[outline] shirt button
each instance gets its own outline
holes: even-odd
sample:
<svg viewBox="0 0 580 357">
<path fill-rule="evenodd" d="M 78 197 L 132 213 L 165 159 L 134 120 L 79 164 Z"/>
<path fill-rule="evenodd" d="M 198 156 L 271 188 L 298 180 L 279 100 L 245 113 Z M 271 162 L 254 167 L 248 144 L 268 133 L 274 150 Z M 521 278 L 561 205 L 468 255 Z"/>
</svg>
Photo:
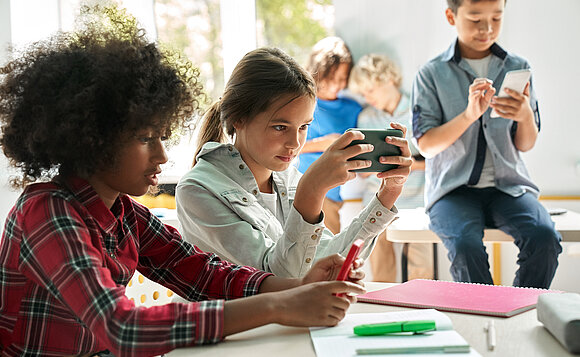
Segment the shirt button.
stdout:
<svg viewBox="0 0 580 357">
<path fill-rule="evenodd" d="M 255 189 L 251 192 L 255 195 L 257 195 L 257 190 Z"/>
<path fill-rule="evenodd" d="M 115 254 L 111 252 L 110 254 L 109 252 L 109 254 L 111 258 L 115 258 Z"/>
<path fill-rule="evenodd" d="M 242 164 L 240 164 L 239 167 L 239 169 L 244 169 L 244 165 Z"/>
<path fill-rule="evenodd" d="M 315 231 L 315 233 L 319 233 L 321 230 L 321 228 L 316 228 Z"/>
<path fill-rule="evenodd" d="M 376 219 L 374 218 L 370 218 L 369 222 L 370 220 L 370 223 L 375 223 L 376 221 Z"/>
<path fill-rule="evenodd" d="M 306 263 L 309 263 L 313 260 L 310 258 L 306 258 L 305 262 L 306 260 Z"/>
<path fill-rule="evenodd" d="M 314 235 L 311 236 L 312 241 L 313 240 L 315 240 L 319 237 L 318 236 L 314 234 Z"/>
<path fill-rule="evenodd" d="M 382 212 L 381 211 L 377 211 L 376 214 L 376 216 L 381 217 L 382 216 Z"/>
<path fill-rule="evenodd" d="M 283 192 L 282 191 L 281 196 L 285 196 L 286 194 L 287 193 Z"/>
<path fill-rule="evenodd" d="M 243 197 L 242 200 L 243 202 L 247 202 L 249 200 L 245 197 Z"/>
<path fill-rule="evenodd" d="M 233 151 L 233 147 L 232 146 L 228 146 L 228 150 L 231 151 Z"/>
</svg>

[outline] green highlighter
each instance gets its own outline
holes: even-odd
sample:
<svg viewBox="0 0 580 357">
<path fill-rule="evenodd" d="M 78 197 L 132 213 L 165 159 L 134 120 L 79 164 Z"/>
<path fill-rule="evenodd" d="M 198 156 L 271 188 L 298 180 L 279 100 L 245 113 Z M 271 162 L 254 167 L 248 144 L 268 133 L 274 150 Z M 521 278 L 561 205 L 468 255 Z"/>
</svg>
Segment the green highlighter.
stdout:
<svg viewBox="0 0 580 357">
<path fill-rule="evenodd" d="M 405 333 L 409 333 L 418 334 L 435 330 L 436 325 L 434 320 L 417 320 L 413 321 L 402 321 L 385 323 L 367 324 L 359 325 L 354 327 L 354 333 L 359 336 L 372 336 L 388 334 Z"/>
</svg>

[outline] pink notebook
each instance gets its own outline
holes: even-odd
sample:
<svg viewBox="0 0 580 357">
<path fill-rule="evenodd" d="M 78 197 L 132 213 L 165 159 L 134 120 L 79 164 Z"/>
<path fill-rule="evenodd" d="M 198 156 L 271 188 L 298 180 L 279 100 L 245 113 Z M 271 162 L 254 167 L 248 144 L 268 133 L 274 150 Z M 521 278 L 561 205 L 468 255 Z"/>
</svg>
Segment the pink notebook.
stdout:
<svg viewBox="0 0 580 357">
<path fill-rule="evenodd" d="M 459 312 L 504 317 L 509 317 L 534 308 L 540 295 L 549 292 L 561 292 L 553 290 L 540 289 L 453 282 L 434 280 L 415 279 L 404 283 L 380 290 L 366 293 L 357 297 L 358 302 L 364 302 L 407 307 L 424 308 L 432 308 L 443 311 Z"/>
</svg>

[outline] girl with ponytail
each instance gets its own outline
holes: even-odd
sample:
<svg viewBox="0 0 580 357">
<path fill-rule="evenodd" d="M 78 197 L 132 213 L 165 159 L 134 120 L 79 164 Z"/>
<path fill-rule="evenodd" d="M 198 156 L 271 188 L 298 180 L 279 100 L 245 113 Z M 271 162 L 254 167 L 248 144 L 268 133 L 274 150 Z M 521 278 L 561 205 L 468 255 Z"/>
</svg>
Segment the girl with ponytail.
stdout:
<svg viewBox="0 0 580 357">
<path fill-rule="evenodd" d="M 385 157 L 384 163 L 398 164 L 400 168 L 377 174 L 383 182 L 376 196 L 343 231 L 336 235 L 324 227 L 322 205 L 327 191 L 355 177 L 351 170 L 370 166 L 370 161 L 349 159 L 363 152 L 373 151 L 371 145 L 348 145 L 354 140 L 363 139 L 363 133 L 351 131 L 340 136 L 303 175 L 291 164 L 304 145 L 315 107 L 316 85 L 311 75 L 284 52 L 275 48 L 260 48 L 246 54 L 233 71 L 222 96 L 208 111 L 204 117 L 193 169 L 180 180 L 176 190 L 177 212 L 184 238 L 203 249 L 214 252 L 224 259 L 240 264 L 249 265 L 285 277 L 299 277 L 304 275 L 316 260 L 335 253 L 346 255 L 352 242 L 357 239 L 365 240 L 365 248 L 361 255 L 365 259 L 372 251 L 376 238 L 396 216 L 394 204 L 410 171 L 411 159 L 407 140 L 395 137 L 391 143 L 400 147 L 402 154 L 397 157 Z"/>
</svg>

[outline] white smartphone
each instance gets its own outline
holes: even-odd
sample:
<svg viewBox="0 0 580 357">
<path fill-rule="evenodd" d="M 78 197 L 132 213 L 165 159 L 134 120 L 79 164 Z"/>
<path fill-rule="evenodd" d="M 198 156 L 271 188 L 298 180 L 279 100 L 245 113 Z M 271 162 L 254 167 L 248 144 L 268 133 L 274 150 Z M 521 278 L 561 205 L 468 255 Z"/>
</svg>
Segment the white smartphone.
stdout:
<svg viewBox="0 0 580 357">
<path fill-rule="evenodd" d="M 506 73 L 499 92 L 497 96 L 501 98 L 509 97 L 505 90 L 506 88 L 522 93 L 531 76 L 531 69 L 522 69 L 511 71 Z M 500 117 L 499 113 L 494 110 L 493 109 L 490 115 L 492 117 Z"/>
</svg>

